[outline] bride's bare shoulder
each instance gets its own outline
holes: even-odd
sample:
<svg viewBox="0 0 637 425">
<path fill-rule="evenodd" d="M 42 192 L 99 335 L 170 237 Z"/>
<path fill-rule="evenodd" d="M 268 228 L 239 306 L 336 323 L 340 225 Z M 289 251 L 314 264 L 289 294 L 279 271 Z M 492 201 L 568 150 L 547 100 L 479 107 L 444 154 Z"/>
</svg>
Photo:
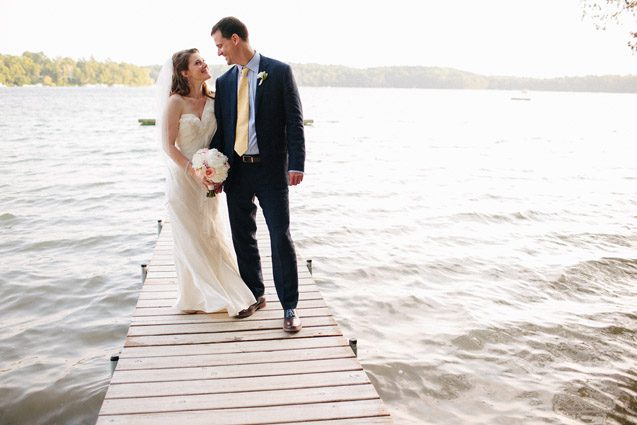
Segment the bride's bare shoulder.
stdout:
<svg viewBox="0 0 637 425">
<path fill-rule="evenodd" d="M 172 94 L 169 98 L 167 104 L 167 110 L 172 114 L 178 114 L 180 115 L 183 110 L 186 103 L 185 99 L 181 95 L 177 94 Z"/>
<path fill-rule="evenodd" d="M 171 94 L 169 98 L 168 103 L 174 105 L 181 105 L 185 104 L 186 101 L 185 100 L 181 95 L 174 93 L 172 94 Z"/>
</svg>

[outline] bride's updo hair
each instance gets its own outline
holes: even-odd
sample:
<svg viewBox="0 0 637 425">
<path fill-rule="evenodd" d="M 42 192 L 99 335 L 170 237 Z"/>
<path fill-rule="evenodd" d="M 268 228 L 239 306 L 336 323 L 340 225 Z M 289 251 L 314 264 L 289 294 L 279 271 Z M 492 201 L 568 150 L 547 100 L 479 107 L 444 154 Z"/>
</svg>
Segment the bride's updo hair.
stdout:
<svg viewBox="0 0 637 425">
<path fill-rule="evenodd" d="M 182 75 L 182 71 L 187 71 L 189 67 L 189 63 L 191 55 L 200 52 L 195 48 L 179 51 L 173 54 L 172 59 L 173 67 L 171 91 L 170 94 L 178 94 L 182 96 L 188 96 L 190 93 L 190 89 L 187 78 Z M 208 90 L 206 82 L 203 81 L 202 90 L 204 96 L 212 97 Z"/>
</svg>

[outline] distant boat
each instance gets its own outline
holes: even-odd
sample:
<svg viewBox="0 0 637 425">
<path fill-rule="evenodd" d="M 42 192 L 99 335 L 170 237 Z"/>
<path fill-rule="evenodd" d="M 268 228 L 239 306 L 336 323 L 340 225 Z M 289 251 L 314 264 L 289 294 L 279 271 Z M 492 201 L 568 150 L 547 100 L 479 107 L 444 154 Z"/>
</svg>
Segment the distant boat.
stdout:
<svg viewBox="0 0 637 425">
<path fill-rule="evenodd" d="M 532 98 L 527 95 L 527 91 L 525 90 L 518 95 L 519 96 L 514 96 L 509 99 L 514 100 L 530 101 L 531 99 Z"/>
</svg>

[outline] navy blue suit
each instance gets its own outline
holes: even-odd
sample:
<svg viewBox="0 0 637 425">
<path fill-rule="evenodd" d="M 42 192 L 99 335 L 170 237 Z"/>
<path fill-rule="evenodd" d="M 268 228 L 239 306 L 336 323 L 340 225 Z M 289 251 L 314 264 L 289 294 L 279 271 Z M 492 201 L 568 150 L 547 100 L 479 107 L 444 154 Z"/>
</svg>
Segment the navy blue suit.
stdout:
<svg viewBox="0 0 637 425">
<path fill-rule="evenodd" d="M 296 255 L 289 228 L 289 205 L 288 170 L 304 171 L 305 145 L 302 110 L 299 94 L 291 69 L 288 65 L 261 55 L 259 67 L 259 72 L 265 71 L 268 76 L 257 88 L 255 98 L 255 120 L 257 142 L 261 161 L 257 163 L 243 163 L 234 151 L 237 110 L 237 86 L 239 75 L 237 66 L 233 67 L 216 80 L 215 111 L 218 127 L 209 147 L 222 151 L 230 159 L 230 170 L 223 189 L 226 193 L 234 247 L 237 257 L 241 276 L 256 298 L 264 294 L 264 288 L 260 258 L 256 238 L 256 206 L 253 199 L 258 197 L 270 234 L 274 281 L 279 299 L 284 309 L 296 308 L 298 301 L 298 280 Z"/>
</svg>

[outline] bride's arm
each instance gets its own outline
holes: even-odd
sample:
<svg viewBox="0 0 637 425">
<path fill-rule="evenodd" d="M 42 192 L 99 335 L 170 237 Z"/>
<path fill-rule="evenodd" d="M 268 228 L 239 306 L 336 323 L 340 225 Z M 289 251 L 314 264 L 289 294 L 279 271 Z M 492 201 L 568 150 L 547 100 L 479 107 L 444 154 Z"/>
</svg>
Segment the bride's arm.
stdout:
<svg viewBox="0 0 637 425">
<path fill-rule="evenodd" d="M 190 159 L 185 156 L 176 146 L 176 141 L 179 130 L 179 121 L 183 111 L 183 101 L 177 96 L 174 95 L 169 98 L 162 122 L 162 148 L 171 159 L 173 161 L 190 176 L 201 182 L 204 187 L 206 186 L 201 178 L 197 176 L 192 166 Z"/>
<path fill-rule="evenodd" d="M 179 129 L 179 121 L 183 108 L 183 102 L 176 96 L 171 96 L 168 101 L 162 120 L 162 147 L 165 152 L 180 168 L 185 169 L 189 164 L 190 160 L 182 154 L 180 150 L 176 146 L 176 141 Z"/>
</svg>

